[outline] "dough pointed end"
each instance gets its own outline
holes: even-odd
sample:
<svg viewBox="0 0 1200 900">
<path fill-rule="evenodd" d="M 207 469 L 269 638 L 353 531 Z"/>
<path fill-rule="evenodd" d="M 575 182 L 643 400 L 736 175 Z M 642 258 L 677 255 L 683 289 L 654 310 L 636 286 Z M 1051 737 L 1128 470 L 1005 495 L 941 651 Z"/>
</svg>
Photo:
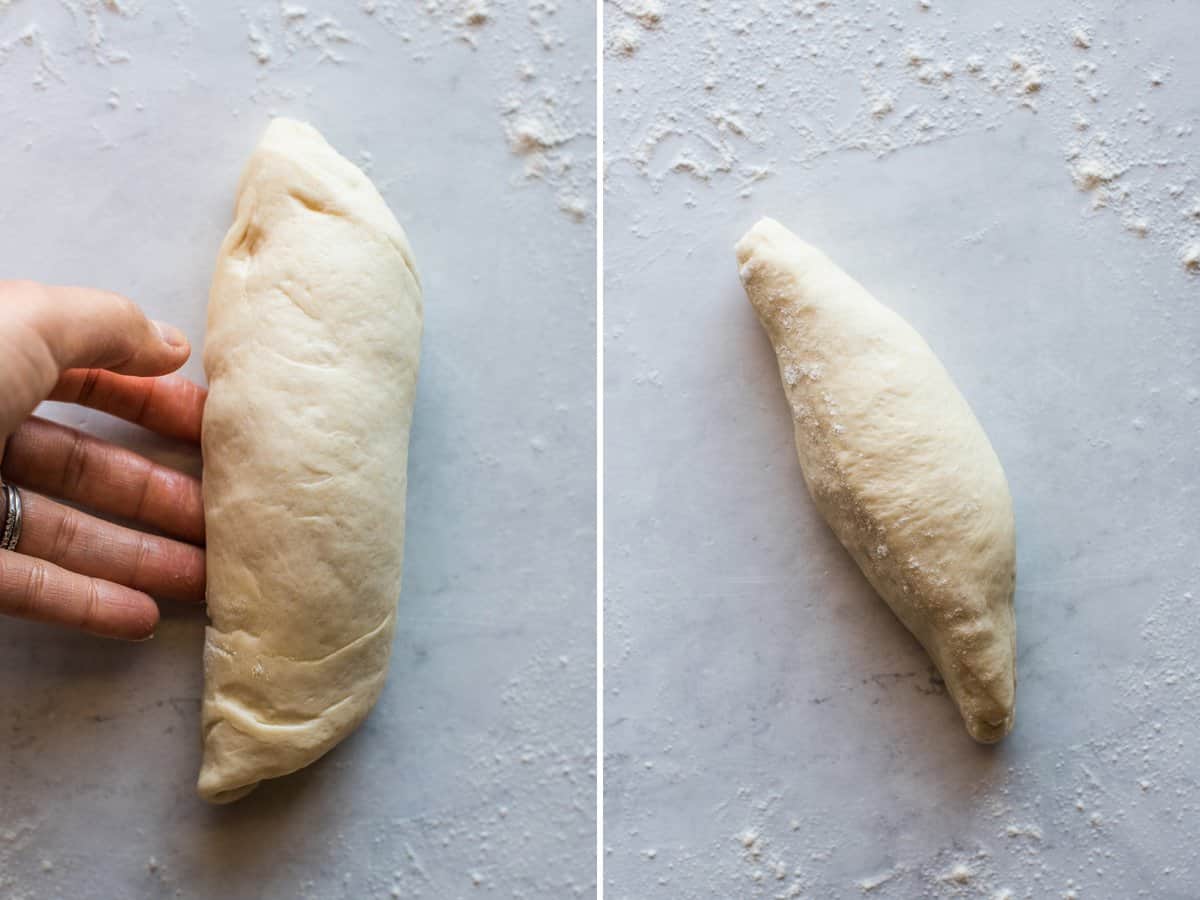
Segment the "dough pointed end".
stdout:
<svg viewBox="0 0 1200 900">
<path fill-rule="evenodd" d="M 197 783 L 197 793 L 203 799 L 214 804 L 225 804 L 233 802 L 252 792 L 263 780 L 298 768 L 304 763 L 278 768 L 272 758 L 273 746 L 240 731 L 225 719 L 219 719 L 206 731 L 202 762 Z"/>
<path fill-rule="evenodd" d="M 953 683 L 948 684 L 960 710 L 968 733 L 975 741 L 985 744 L 997 743 L 1011 732 L 1015 719 L 1015 681 L 1010 663 L 1005 672 L 989 682 L 960 684 L 956 687 Z"/>
<path fill-rule="evenodd" d="M 250 784 L 235 788 L 225 790 L 219 789 L 214 789 L 210 786 L 206 787 L 203 776 L 197 786 L 197 793 L 203 800 L 216 805 L 222 805 L 231 803 L 251 793 L 261 782 L 256 781 Z"/>
<path fill-rule="evenodd" d="M 759 247 L 770 243 L 773 238 L 781 234 L 791 235 L 778 221 L 768 217 L 762 217 L 734 244 L 739 266 L 744 266 L 751 258 Z"/>
<path fill-rule="evenodd" d="M 771 273 L 786 270 L 787 266 L 781 266 L 781 261 L 792 260 L 794 265 L 805 267 L 829 262 L 820 251 L 803 240 L 779 222 L 769 217 L 763 217 L 748 230 L 734 246 L 739 266 L 739 275 L 752 303 L 755 303 L 755 294 L 765 280 L 769 282 Z M 771 293 L 779 293 L 777 288 Z"/>
<path fill-rule="evenodd" d="M 299 120 L 283 117 L 276 117 L 270 121 L 260 140 L 261 145 L 273 145 L 286 144 L 291 146 L 302 144 L 325 148 L 329 147 L 328 143 L 316 128 L 309 124 Z"/>
<path fill-rule="evenodd" d="M 263 776 L 262 763 L 259 758 L 262 748 L 250 738 L 231 727 L 228 722 L 220 721 L 206 732 L 202 762 L 197 782 L 197 794 L 206 801 L 215 804 L 227 804 L 246 796 L 258 786 Z"/>
<path fill-rule="evenodd" d="M 969 717 L 964 721 L 969 735 L 976 741 L 983 744 L 991 744 L 999 742 L 1011 732 L 1014 722 L 1014 716 L 1011 712 L 1001 720 L 988 721 L 981 718 Z"/>
</svg>

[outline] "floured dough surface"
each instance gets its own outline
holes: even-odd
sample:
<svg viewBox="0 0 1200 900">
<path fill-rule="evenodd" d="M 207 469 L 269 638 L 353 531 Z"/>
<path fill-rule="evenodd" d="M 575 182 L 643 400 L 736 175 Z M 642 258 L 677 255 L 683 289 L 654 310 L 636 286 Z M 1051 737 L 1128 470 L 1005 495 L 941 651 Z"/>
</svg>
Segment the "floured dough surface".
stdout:
<svg viewBox="0 0 1200 900">
<path fill-rule="evenodd" d="M 262 780 L 293 772 L 319 758 L 352 731 L 371 709 L 384 684 L 401 581 L 407 454 L 422 325 L 422 295 L 405 234 L 365 175 L 331 148 L 314 128 L 291 120 L 273 120 L 240 178 L 235 221 L 221 245 L 211 290 L 204 362 L 210 389 L 203 424 L 208 609 L 212 624 L 206 631 L 202 717 L 204 748 L 198 790 L 210 802 L 228 802 L 246 794 Z"/>
<path fill-rule="evenodd" d="M 793 420 L 797 452 L 804 478 L 818 508 L 876 590 L 932 655 L 972 737 L 984 743 L 999 740 L 1012 728 L 1015 691 L 1015 625 L 1012 602 L 1015 579 L 1015 537 L 1011 499 L 1002 467 L 975 416 L 928 345 L 911 327 L 820 252 L 771 219 L 761 220 L 741 239 L 736 249 L 743 285 L 774 347 Z"/>
</svg>

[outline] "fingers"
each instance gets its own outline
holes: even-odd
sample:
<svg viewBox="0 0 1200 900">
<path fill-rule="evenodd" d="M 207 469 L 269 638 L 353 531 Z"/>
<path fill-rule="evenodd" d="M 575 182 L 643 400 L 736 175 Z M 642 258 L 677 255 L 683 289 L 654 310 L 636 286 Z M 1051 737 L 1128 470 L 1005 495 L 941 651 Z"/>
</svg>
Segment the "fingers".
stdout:
<svg viewBox="0 0 1200 900">
<path fill-rule="evenodd" d="M 181 377 L 146 378 L 117 374 L 99 369 L 72 369 L 63 374 L 49 396 L 50 400 L 77 403 L 124 419 L 166 436 L 199 443 L 202 414 L 207 393 L 205 389 Z"/>
<path fill-rule="evenodd" d="M 135 375 L 159 375 L 176 370 L 187 358 L 190 351 L 186 339 L 176 330 L 150 322 L 132 302 L 115 294 L 81 288 L 48 287 L 32 282 L 0 281 L 0 358 L 3 362 L 3 389 L 0 393 L 0 439 L 16 428 L 53 389 L 64 369 L 87 367 L 104 368 Z"/>
<path fill-rule="evenodd" d="M 66 570 L 39 559 L 8 551 L 0 551 L 0 613 L 27 619 L 78 628 L 98 635 L 129 640 L 141 640 L 152 635 L 159 618 L 158 608 L 152 598 L 144 593 Z"/>
<path fill-rule="evenodd" d="M 203 543 L 204 523 L 201 484 L 197 479 L 151 461 L 126 449 L 56 423 L 31 417 L 9 438 L 2 462 L 3 477 L 28 488 L 92 508 L 100 512 L 143 523 L 191 543 Z"/>
<path fill-rule="evenodd" d="M 32 326 L 45 343 L 61 370 L 72 368 L 101 368 L 132 375 L 161 375 L 177 370 L 191 353 L 186 337 L 175 328 L 149 320 L 135 303 L 119 294 L 87 288 L 39 285 L 34 283 L 21 283 L 17 286 L 5 285 L 21 295 Z"/>
<path fill-rule="evenodd" d="M 83 576 L 91 576 L 156 596 L 192 602 L 203 601 L 205 577 L 203 550 L 192 545 L 122 527 L 93 517 L 29 491 L 22 491 L 23 525 L 17 551 L 46 561 Z"/>
</svg>

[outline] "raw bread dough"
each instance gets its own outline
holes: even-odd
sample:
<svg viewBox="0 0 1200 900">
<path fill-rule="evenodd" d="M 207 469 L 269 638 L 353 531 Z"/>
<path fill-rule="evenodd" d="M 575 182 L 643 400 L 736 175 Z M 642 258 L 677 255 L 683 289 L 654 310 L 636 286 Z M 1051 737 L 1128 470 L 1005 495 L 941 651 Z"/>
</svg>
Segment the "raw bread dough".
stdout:
<svg viewBox="0 0 1200 900">
<path fill-rule="evenodd" d="M 1011 499 L 1002 468 L 982 428 L 931 349 L 914 330 L 820 252 L 771 219 L 763 219 L 736 246 L 742 283 L 773 345 L 793 417 L 796 447 L 804 478 L 818 508 L 871 583 L 934 659 L 973 739 L 995 742 L 1012 730 L 1015 691 L 1015 625 L 1012 602 L 1015 579 L 1015 537 Z"/>
<path fill-rule="evenodd" d="M 407 456 L 422 326 L 421 291 L 406 236 L 367 177 L 330 147 L 313 127 L 293 121 L 274 120 L 261 139 L 240 180 L 235 220 L 221 245 L 211 290 L 204 361 L 209 387 L 202 432 L 207 550 L 207 602 L 212 624 L 206 631 L 202 717 L 204 748 L 198 788 L 201 797 L 218 803 L 236 800 L 264 779 L 288 774 L 316 760 L 349 734 L 366 717 L 384 684 L 401 581 Z"/>
</svg>

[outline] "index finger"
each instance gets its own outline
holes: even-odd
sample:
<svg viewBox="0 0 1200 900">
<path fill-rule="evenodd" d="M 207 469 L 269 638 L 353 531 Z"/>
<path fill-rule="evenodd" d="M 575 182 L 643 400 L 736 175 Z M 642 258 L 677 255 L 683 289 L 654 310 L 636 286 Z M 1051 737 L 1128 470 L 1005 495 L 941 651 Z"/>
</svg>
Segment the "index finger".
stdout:
<svg viewBox="0 0 1200 900">
<path fill-rule="evenodd" d="M 202 415 L 207 392 L 204 388 L 180 376 L 142 377 L 123 375 L 100 369 L 70 369 L 63 374 L 48 399 L 58 401 L 75 403 L 113 415 L 142 426 L 165 436 L 198 443 L 200 438 Z"/>
</svg>

